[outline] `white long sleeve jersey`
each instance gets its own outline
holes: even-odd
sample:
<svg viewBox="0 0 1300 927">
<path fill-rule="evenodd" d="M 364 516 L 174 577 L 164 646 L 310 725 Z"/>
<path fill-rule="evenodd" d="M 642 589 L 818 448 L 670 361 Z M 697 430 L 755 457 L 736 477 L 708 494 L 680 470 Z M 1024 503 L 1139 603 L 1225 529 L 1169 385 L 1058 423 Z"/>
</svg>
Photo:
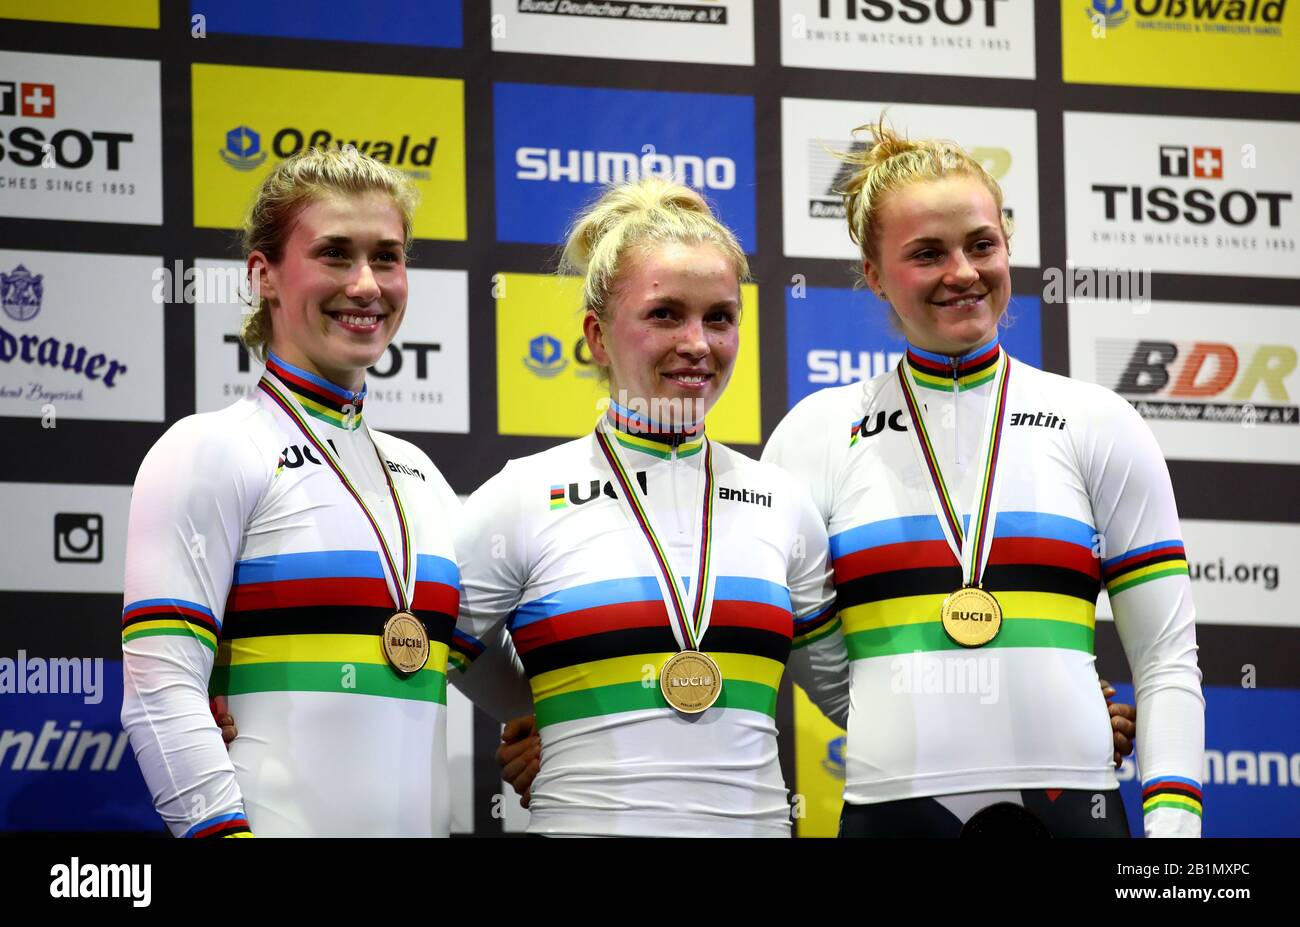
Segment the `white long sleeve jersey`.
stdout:
<svg viewBox="0 0 1300 927">
<path fill-rule="evenodd" d="M 460 594 L 452 541 L 460 502 L 425 454 L 408 442 L 365 428 L 359 396 L 273 358 L 267 368 L 322 442 L 329 440 L 401 563 L 397 517 L 372 439 L 382 453 L 408 516 L 417 570 L 413 610 L 430 631 L 431 653 L 425 668 L 404 680 L 385 662 L 380 631 L 396 606 L 375 536 L 360 508 L 286 413 L 261 391 L 223 410 L 188 417 L 173 425 L 146 456 L 134 486 L 128 532 L 123 623 L 124 701 L 122 719 L 160 814 L 175 835 L 307 835 L 446 835 L 449 821 L 445 747 L 447 665 Z M 226 697 L 241 732 L 227 754 L 209 709 L 209 695 Z"/>
<path fill-rule="evenodd" d="M 1005 618 L 999 635 L 981 650 L 966 650 L 948 640 L 940 621 L 940 604 L 962 581 L 960 566 L 945 540 L 932 500 L 928 474 L 917 460 L 897 372 L 810 395 L 792 410 L 777 429 L 763 457 L 805 480 L 829 530 L 841 621 L 851 662 L 851 708 L 846 751 L 846 802 L 866 803 L 985 790 L 1024 788 L 1114 789 L 1111 730 L 1094 665 L 1094 604 L 1104 582 L 1135 684 L 1146 832 L 1153 835 L 1199 835 L 1203 714 L 1189 578 L 1167 466 L 1149 429 L 1127 402 L 1106 389 L 1037 370 L 1008 358 L 994 342 L 958 359 L 909 348 L 903 362 L 911 367 L 929 434 L 954 502 L 968 521 L 978 478 L 976 462 L 997 363 L 1011 363 L 996 523 L 984 584 L 1000 603 Z"/>
<path fill-rule="evenodd" d="M 716 705 L 697 716 L 684 716 L 667 706 L 658 686 L 660 668 L 677 649 L 647 541 L 617 495 L 617 485 L 593 434 L 511 463 L 468 500 L 457 545 L 462 557 L 461 629 L 479 638 L 505 620 L 531 683 L 544 759 L 532 789 L 530 832 L 543 834 L 674 836 L 701 835 L 788 836 L 790 808 L 778 761 L 774 718 L 778 686 L 788 658 L 793 675 L 834 717 L 848 714 L 847 660 L 835 615 L 825 529 L 805 490 L 784 473 L 712 442 L 716 486 L 713 569 L 717 577 L 711 619 L 700 648 L 716 660 L 725 682 Z M 703 493 L 703 438 L 671 443 L 609 429 L 657 524 L 671 565 L 690 585 Z"/>
</svg>

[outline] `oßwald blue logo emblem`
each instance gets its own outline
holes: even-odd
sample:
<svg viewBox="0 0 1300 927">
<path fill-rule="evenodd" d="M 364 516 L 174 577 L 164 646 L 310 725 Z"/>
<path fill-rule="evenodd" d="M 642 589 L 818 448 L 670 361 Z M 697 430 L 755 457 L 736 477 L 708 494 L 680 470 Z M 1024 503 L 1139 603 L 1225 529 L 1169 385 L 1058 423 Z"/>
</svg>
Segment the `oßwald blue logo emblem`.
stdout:
<svg viewBox="0 0 1300 927">
<path fill-rule="evenodd" d="M 267 152 L 262 150 L 260 134 L 247 126 L 239 126 L 226 132 L 226 148 L 219 153 L 223 160 L 230 166 L 241 171 L 250 171 L 262 165 L 267 157 Z"/>
<path fill-rule="evenodd" d="M 552 336 L 543 333 L 529 341 L 529 355 L 523 359 L 525 366 L 535 374 L 547 378 L 553 378 L 567 368 L 568 362 L 562 355 L 562 346 L 560 341 Z"/>
<path fill-rule="evenodd" d="M 1124 7 L 1123 0 L 1093 0 L 1089 9 L 1085 10 L 1089 20 L 1095 24 L 1102 20 L 1107 28 L 1113 28 L 1123 24 L 1127 20 L 1129 13 Z"/>
<path fill-rule="evenodd" d="M 16 321 L 29 321 L 39 313 L 43 296 L 43 275 L 39 274 L 33 276 L 24 265 L 19 264 L 10 275 L 0 272 L 0 298 L 5 313 Z"/>
</svg>

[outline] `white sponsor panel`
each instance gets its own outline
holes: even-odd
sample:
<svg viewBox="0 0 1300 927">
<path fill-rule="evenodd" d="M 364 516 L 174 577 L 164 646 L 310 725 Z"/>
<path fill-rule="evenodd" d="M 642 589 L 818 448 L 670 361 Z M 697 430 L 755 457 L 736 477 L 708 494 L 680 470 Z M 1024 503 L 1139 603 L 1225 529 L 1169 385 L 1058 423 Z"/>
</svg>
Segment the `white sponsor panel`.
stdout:
<svg viewBox="0 0 1300 927">
<path fill-rule="evenodd" d="M 628 2 L 624 0 L 493 0 L 493 51 L 514 52 L 620 59 L 747 65 L 754 64 L 753 0 L 673 0 L 669 2 Z"/>
<path fill-rule="evenodd" d="M 782 32 L 782 65 L 789 67 L 829 68 L 846 70 L 1031 79 L 1035 77 L 1035 12 L 1032 0 L 781 0 Z"/>
<path fill-rule="evenodd" d="M 123 486 L 2 482 L 0 486 L 0 506 L 5 513 L 6 529 L 0 533 L 0 590 L 73 593 L 121 593 L 123 589 L 125 547 L 131 487 Z"/>
<path fill-rule="evenodd" d="M 1300 375 L 1296 353 L 1300 342 L 1300 309 L 1240 304 L 1162 302 L 1144 303 L 1075 300 L 1069 304 L 1070 369 L 1072 377 L 1106 386 L 1130 401 L 1148 423 L 1167 458 L 1300 464 Z"/>
<path fill-rule="evenodd" d="M 159 62 L 3 51 L 0 62 L 0 215 L 28 219 L 59 219 L 160 225 L 162 221 L 160 75 Z"/>
<path fill-rule="evenodd" d="M 1136 269 L 1155 272 L 1300 277 L 1300 176 L 1295 169 L 1295 153 L 1300 147 L 1300 123 L 1094 113 L 1065 112 L 1064 137 L 1068 258 L 1074 265 Z"/>
<path fill-rule="evenodd" d="M 468 315 L 467 276 L 465 271 L 408 269 L 409 300 L 404 321 L 386 355 L 367 374 L 366 420 L 378 430 L 459 433 L 469 433 Z M 247 308 L 224 282 L 243 265 L 229 261 L 197 260 L 195 280 L 214 280 L 223 285 L 208 287 L 208 294 L 195 291 L 195 406 L 199 412 L 218 410 L 254 392 L 263 366 L 243 349 L 237 337 Z"/>
<path fill-rule="evenodd" d="M 859 250 L 848 235 L 842 197 L 835 193 L 852 175 L 855 168 L 835 155 L 862 149 L 870 137 L 867 132 L 853 138 L 852 129 L 876 120 L 883 111 L 891 127 L 914 138 L 931 137 L 949 139 L 965 147 L 996 179 L 1004 192 L 1004 206 L 1015 221 L 1010 253 L 1012 266 L 1037 267 L 1040 259 L 1039 244 L 1037 131 L 1035 111 L 1015 109 L 783 98 L 782 109 L 784 251 L 787 256 L 860 260 Z"/>
<path fill-rule="evenodd" d="M 1181 523 L 1198 624 L 1235 624 L 1272 627 L 1300 627 L 1300 612 L 1294 606 L 1293 589 L 1300 576 L 1300 525 L 1292 524 L 1183 519 Z M 1103 591 L 1098 603 L 1097 617 L 1111 619 L 1113 615 L 1107 594 Z"/>
<path fill-rule="evenodd" d="M 164 364 L 162 307 L 151 301 L 152 276 L 161 264 L 161 257 L 0 250 L 0 416 L 40 418 L 51 428 L 63 419 L 123 420 L 161 422 L 164 417 Z"/>
</svg>

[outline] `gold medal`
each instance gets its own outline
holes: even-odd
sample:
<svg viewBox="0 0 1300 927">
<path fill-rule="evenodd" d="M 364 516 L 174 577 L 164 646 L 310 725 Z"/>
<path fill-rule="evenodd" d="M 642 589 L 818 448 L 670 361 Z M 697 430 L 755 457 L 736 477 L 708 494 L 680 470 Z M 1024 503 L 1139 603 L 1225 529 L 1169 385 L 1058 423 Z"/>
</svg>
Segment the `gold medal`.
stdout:
<svg viewBox="0 0 1300 927">
<path fill-rule="evenodd" d="M 705 711 L 715 703 L 722 691 L 722 677 L 718 666 L 712 658 L 700 651 L 686 650 L 671 657 L 663 666 L 660 676 L 661 691 L 669 705 L 682 713 L 695 714 Z"/>
<path fill-rule="evenodd" d="M 951 640 L 964 647 L 980 647 L 992 641 L 999 633 L 1002 621 L 1002 612 L 999 604 L 994 596 L 978 587 L 968 586 L 956 590 L 945 599 L 941 609 L 941 618 L 944 629 Z"/>
<path fill-rule="evenodd" d="M 430 647 L 428 634 L 422 622 L 408 611 L 398 611 L 386 621 L 382 634 L 382 643 L 385 656 L 394 669 L 403 676 L 410 676 L 424 667 L 428 659 Z"/>
</svg>

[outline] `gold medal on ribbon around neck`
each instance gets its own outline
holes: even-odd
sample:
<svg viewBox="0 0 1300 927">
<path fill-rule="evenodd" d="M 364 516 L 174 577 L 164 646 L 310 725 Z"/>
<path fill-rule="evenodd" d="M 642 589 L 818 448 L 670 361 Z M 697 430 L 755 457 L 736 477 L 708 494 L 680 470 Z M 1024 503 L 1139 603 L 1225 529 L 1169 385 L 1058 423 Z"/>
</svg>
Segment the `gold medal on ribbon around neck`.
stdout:
<svg viewBox="0 0 1300 927">
<path fill-rule="evenodd" d="M 410 676 L 424 667 L 429 657 L 430 647 L 428 634 L 422 622 L 408 611 L 398 611 L 386 621 L 381 635 L 385 657 L 396 671 L 403 676 Z"/>
<path fill-rule="evenodd" d="M 715 703 L 722 691 L 722 678 L 719 667 L 713 659 L 700 651 L 686 650 L 671 657 L 664 665 L 660 674 L 661 691 L 669 705 L 682 713 L 695 714 L 705 711 Z"/>
<path fill-rule="evenodd" d="M 996 637 L 1000 630 L 1002 622 L 1002 613 L 1000 605 L 994 596 L 978 587 L 968 586 L 956 590 L 945 599 L 941 609 L 941 618 L 944 629 L 951 640 L 964 647 L 973 648 L 986 645 Z"/>
</svg>

